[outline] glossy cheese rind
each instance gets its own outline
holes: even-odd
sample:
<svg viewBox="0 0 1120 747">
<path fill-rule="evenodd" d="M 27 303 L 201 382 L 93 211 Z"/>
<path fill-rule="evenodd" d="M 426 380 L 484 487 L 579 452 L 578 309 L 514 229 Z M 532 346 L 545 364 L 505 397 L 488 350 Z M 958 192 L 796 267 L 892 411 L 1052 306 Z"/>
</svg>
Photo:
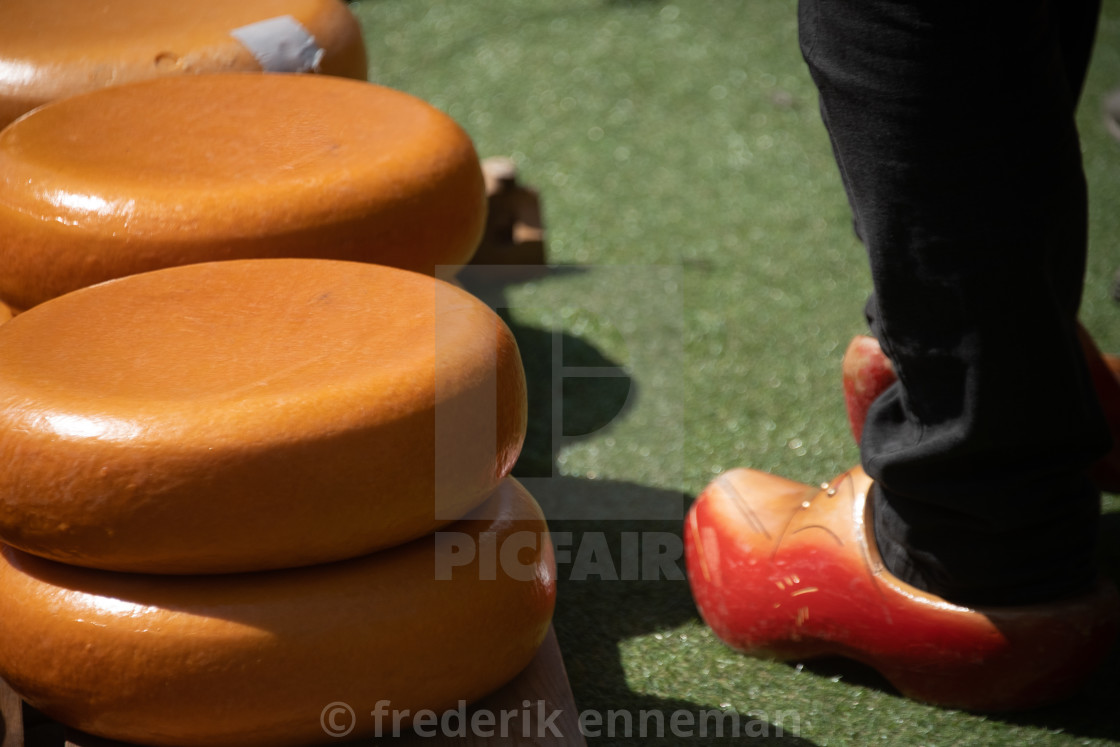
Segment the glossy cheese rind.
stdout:
<svg viewBox="0 0 1120 747">
<path fill-rule="evenodd" d="M 525 381 L 516 343 L 501 319 L 479 299 L 435 278 L 377 265 L 320 260 L 275 259 L 206 263 L 141 274 L 77 291 L 29 310 L 0 326 L 0 541 L 61 562 L 112 570 L 169 573 L 237 572 L 303 565 L 347 558 L 418 537 L 469 512 L 508 474 L 521 449 L 526 427 Z"/>
<path fill-rule="evenodd" d="M 365 80 L 367 73 L 366 53 L 359 23 L 340 0 L 198 0 L 188 3 L 168 3 L 145 0 L 100 0 L 96 2 L 73 2 L 69 0 L 5 0 L 0 28 L 0 129 L 29 111 L 48 102 L 114 85 L 165 76 L 234 71 L 258 72 L 263 69 L 257 55 L 235 35 L 238 29 L 282 16 L 303 28 L 322 52 L 316 72 Z M 275 44 L 284 44 L 288 38 L 277 34 Z M 256 54 L 263 56 L 260 44 Z"/>
<path fill-rule="evenodd" d="M 146 745 L 276 747 L 333 741 L 319 722 L 328 703 L 349 703 L 358 718 L 350 739 L 372 734 L 376 722 L 370 714 L 381 700 L 397 711 L 456 708 L 459 700 L 475 701 L 511 679 L 528 664 L 546 634 L 555 600 L 555 565 L 544 519 L 531 496 L 511 477 L 468 519 L 450 526 L 444 539 L 434 536 L 354 560 L 301 569 L 221 576 L 162 577 L 77 569 L 5 549 L 0 557 L 0 673 L 29 703 L 59 721 L 92 733 Z M 468 561 L 467 547 L 516 547 L 495 564 L 481 551 Z M 447 570 L 445 581 L 435 577 L 438 568 Z M 389 734 L 388 715 L 381 725 Z"/>
<path fill-rule="evenodd" d="M 477 155 L 469 136 L 447 115 L 411 95 L 369 83 L 327 76 L 234 73 L 166 78 L 104 89 L 45 105 L 0 133 L 0 298 L 23 310 L 66 292 L 125 275 L 196 262 L 262 257 L 309 257 L 374 262 L 433 275 L 439 266 L 466 264 L 476 248 L 486 220 L 485 187 Z"/>
</svg>

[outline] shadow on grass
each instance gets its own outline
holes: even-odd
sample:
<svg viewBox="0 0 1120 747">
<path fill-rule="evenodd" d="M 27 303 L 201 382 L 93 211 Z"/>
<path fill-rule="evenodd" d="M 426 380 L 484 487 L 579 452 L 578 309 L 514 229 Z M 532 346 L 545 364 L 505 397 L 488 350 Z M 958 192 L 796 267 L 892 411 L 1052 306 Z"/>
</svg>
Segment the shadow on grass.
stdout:
<svg viewBox="0 0 1120 747">
<path fill-rule="evenodd" d="M 698 617 L 683 573 L 681 520 L 600 518 L 549 521 L 560 556 L 558 564 L 558 605 L 554 622 L 580 713 L 594 713 L 593 729 L 587 732 L 589 743 L 618 745 L 721 744 L 764 743 L 772 740 L 783 744 L 808 745 L 812 743 L 797 736 L 799 724 L 780 718 L 769 721 L 766 714 L 740 713 L 736 722 L 713 707 L 681 699 L 636 692 L 630 684 L 637 675 L 623 666 L 622 648 L 628 640 L 671 630 Z M 552 491 L 602 505 L 620 501 L 620 496 L 683 506 L 683 495 L 627 483 L 558 477 L 550 483 Z"/>
<path fill-rule="evenodd" d="M 684 573 L 682 527 L 689 495 L 634 483 L 560 475 L 558 460 L 562 446 L 610 428 L 610 423 L 626 414 L 640 395 L 637 382 L 624 368 L 584 340 L 562 331 L 528 326 L 509 317 L 503 282 L 480 283 L 468 274 L 465 286 L 501 313 L 518 341 L 528 382 L 529 424 L 526 442 L 514 472 L 544 507 L 557 551 L 558 601 L 554 624 L 578 708 L 586 718 L 588 744 L 635 745 L 776 743 L 808 746 L 814 743 L 797 737 L 798 724 L 768 721 L 760 714 L 720 712 L 709 705 L 634 692 L 622 663 L 621 646 L 630 639 L 673 629 L 698 617 Z M 552 276 L 583 272 L 563 267 L 540 271 Z M 574 370 L 580 375 L 564 378 L 564 372 Z"/>
</svg>

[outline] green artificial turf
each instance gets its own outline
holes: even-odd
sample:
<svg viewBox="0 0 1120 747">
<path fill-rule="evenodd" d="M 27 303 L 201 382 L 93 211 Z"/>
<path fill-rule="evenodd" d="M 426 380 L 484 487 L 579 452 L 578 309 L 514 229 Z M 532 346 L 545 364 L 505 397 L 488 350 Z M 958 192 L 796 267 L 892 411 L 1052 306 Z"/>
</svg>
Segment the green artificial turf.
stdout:
<svg viewBox="0 0 1120 747">
<path fill-rule="evenodd" d="M 622 563 L 633 537 L 677 539 L 686 502 L 720 471 L 744 464 L 815 484 L 858 462 L 838 390 L 840 358 L 851 335 L 864 331 L 862 313 L 869 277 L 797 44 L 795 3 L 607 0 L 362 0 L 351 5 L 364 26 L 371 80 L 419 95 L 454 116 L 472 136 L 481 156 L 510 155 L 543 199 L 550 261 L 559 268 L 538 279 L 490 289 L 487 297 L 506 314 L 519 339 L 530 381 L 532 414 L 529 440 L 517 469 L 550 512 L 552 528 L 572 549 L 560 566 L 560 594 L 555 620 L 578 708 L 610 711 L 731 709 L 758 717 L 754 733 L 784 729 L 784 742 L 821 745 L 1100 744 L 1120 741 L 1120 659 L 1115 651 L 1083 695 L 1067 705 L 1001 718 L 931 708 L 901 699 L 870 673 L 837 662 L 800 667 L 752 660 L 725 649 L 698 618 L 684 580 L 610 580 L 610 561 L 582 575 L 576 552 L 592 539 L 610 544 L 615 573 L 633 579 Z M 1092 204 L 1091 247 L 1083 320 L 1106 350 L 1120 351 L 1120 308 L 1108 297 L 1113 275 L 1120 266 L 1120 146 L 1102 126 L 1101 100 L 1120 80 L 1120 0 L 1106 0 L 1098 47 L 1082 105 L 1081 126 Z M 1120 577 L 1120 499 L 1107 495 L 1102 556 L 1109 574 Z M 654 744 L 658 740 L 614 737 L 591 740 L 595 744 Z M 661 744 L 712 744 L 716 738 L 666 738 Z M 1024 370 L 1045 351 L 1025 350 Z M 1007 128 L 1014 129 L 1019 112 L 1008 111 Z"/>
</svg>

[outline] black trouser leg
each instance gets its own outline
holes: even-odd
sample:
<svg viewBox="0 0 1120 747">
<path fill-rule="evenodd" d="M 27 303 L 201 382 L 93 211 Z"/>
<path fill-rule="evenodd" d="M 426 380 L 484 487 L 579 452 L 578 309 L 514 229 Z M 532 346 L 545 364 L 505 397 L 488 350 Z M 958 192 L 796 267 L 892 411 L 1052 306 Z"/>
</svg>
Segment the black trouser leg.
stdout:
<svg viewBox="0 0 1120 747">
<path fill-rule="evenodd" d="M 1075 593 L 1091 583 L 1099 496 L 1085 475 L 1085 467 L 1108 448 L 1108 434 L 1074 333 L 1085 268 L 1087 201 L 1074 115 L 1099 9 L 1095 2 L 1024 0 L 1017 2 L 950 3 L 885 0 L 801 0 L 802 49 L 820 93 L 821 108 L 870 264 L 875 293 L 867 308 L 873 330 L 896 368 L 900 380 L 873 404 L 865 426 L 861 451 L 864 468 L 875 480 L 875 533 L 889 570 L 914 585 L 963 604 L 1027 603 Z"/>
</svg>

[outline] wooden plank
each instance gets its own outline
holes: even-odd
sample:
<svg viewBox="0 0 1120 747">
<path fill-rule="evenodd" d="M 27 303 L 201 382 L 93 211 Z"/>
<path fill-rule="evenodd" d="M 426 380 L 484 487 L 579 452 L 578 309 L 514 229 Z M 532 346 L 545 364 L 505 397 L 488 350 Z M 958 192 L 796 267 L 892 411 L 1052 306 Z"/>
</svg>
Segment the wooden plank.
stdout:
<svg viewBox="0 0 1120 747">
<path fill-rule="evenodd" d="M 0 678 L 0 723 L 3 729 L 3 738 L 0 742 L 0 747 L 24 747 L 24 732 L 22 712 L 23 708 L 22 700 L 8 685 L 4 680 Z"/>
<path fill-rule="evenodd" d="M 443 734 L 442 724 L 423 735 L 408 730 L 397 739 L 361 740 L 349 743 L 353 747 L 384 741 L 411 747 L 432 747 L 490 745 L 539 745 L 543 747 L 583 747 L 585 741 L 579 731 L 577 710 L 554 631 L 550 628 L 546 640 L 529 666 L 509 684 L 465 711 L 465 722 L 460 733 L 460 720 L 457 716 L 446 722 L 454 734 Z M 24 747 L 20 699 L 0 679 L 0 703 L 8 732 L 0 747 Z M 128 747 L 121 743 L 67 729 L 64 747 Z M 16 714 L 10 722 L 8 710 Z M 501 727 L 504 713 L 507 727 Z M 387 720 L 386 727 L 391 729 L 391 721 Z"/>
</svg>

